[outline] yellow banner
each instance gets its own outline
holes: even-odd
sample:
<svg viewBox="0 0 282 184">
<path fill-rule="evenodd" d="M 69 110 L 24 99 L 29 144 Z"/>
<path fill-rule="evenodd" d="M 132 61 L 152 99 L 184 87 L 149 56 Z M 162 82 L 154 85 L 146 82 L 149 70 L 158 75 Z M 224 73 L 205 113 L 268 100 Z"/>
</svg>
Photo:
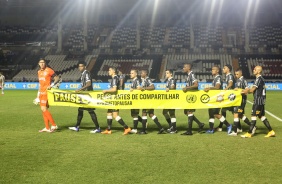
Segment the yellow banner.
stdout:
<svg viewBox="0 0 282 184">
<path fill-rule="evenodd" d="M 119 90 L 117 94 L 104 94 L 100 91 L 87 91 L 79 93 L 76 93 L 72 91 L 65 91 L 56 89 L 52 89 L 48 91 L 48 101 L 49 105 L 56 106 L 65 106 L 80 107 L 91 108 L 114 109 L 198 109 L 217 108 L 235 106 L 240 106 L 242 98 L 240 94 L 241 90 L 236 91 L 232 90 L 211 90 L 208 92 L 204 92 L 203 90 L 195 91 L 190 91 L 185 93 L 181 90 L 172 90 L 168 92 L 163 90 L 145 91 L 136 90 L 132 92 L 125 90 Z"/>
</svg>

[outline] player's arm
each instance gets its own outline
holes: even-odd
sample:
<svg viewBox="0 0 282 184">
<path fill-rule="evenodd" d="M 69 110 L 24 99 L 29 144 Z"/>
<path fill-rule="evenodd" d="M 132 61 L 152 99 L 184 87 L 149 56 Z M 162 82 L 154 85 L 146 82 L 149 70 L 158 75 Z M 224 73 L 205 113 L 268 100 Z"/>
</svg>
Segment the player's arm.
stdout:
<svg viewBox="0 0 282 184">
<path fill-rule="evenodd" d="M 47 88 L 50 89 L 54 86 L 60 81 L 60 78 L 55 72 L 52 76 L 53 83 L 52 81 L 51 85 Z"/>
<path fill-rule="evenodd" d="M 166 87 L 166 92 L 170 92 L 168 91 L 171 90 L 172 88 L 172 90 L 176 88 L 174 87 L 176 87 L 174 83 L 173 82 L 170 86 L 169 85 L 167 89 Z"/>
<path fill-rule="evenodd" d="M 82 87 L 81 88 L 76 90 L 75 92 L 83 91 L 89 87 L 90 85 L 91 87 L 91 82 L 89 79 L 87 82 L 86 80 L 86 85 Z"/>
<path fill-rule="evenodd" d="M 208 87 L 203 90 L 206 92 L 208 92 L 210 90 L 219 90 L 220 88 L 220 83 L 215 83 L 217 84 L 213 87 Z"/>
<path fill-rule="evenodd" d="M 248 93 L 253 93 L 257 88 L 257 86 L 253 85 L 251 89 L 248 90 Z"/>
<path fill-rule="evenodd" d="M 233 84 L 233 81 L 231 79 L 228 84 L 224 90 L 227 90 L 231 88 Z"/>
<path fill-rule="evenodd" d="M 119 81 L 120 81 L 120 90 L 122 90 L 122 86 L 124 85 L 124 78 L 122 76 Z"/>
<path fill-rule="evenodd" d="M 192 86 L 187 86 L 182 89 L 184 93 L 185 92 L 186 92 L 190 90 L 194 90 L 198 89 L 198 81 L 194 81 Z"/>
<path fill-rule="evenodd" d="M 115 86 L 111 88 L 106 90 L 103 90 L 103 93 L 115 93 L 117 90 L 117 86 Z"/>
<path fill-rule="evenodd" d="M 145 87 L 144 87 L 141 89 L 142 91 L 147 90 L 154 90 L 155 88 L 154 84 L 149 85 L 151 86 Z"/>
</svg>

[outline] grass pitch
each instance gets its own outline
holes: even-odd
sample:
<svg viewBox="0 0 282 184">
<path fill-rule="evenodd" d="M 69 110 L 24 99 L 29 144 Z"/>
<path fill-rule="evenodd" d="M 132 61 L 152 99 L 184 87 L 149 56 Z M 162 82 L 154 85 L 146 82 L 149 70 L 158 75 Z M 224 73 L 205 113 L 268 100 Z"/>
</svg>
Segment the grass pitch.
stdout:
<svg viewBox="0 0 282 184">
<path fill-rule="evenodd" d="M 35 106 L 32 101 L 36 96 L 36 91 L 5 91 L 5 95 L 0 96 L 0 152 L 1 156 L 0 167 L 0 183 L 280 183 L 282 170 L 281 158 L 282 152 L 281 146 L 282 138 L 281 122 L 269 115 L 266 115 L 277 135 L 275 138 L 264 138 L 267 130 L 259 119 L 257 133 L 253 138 L 247 139 L 236 137 L 229 137 L 226 132 L 217 132 L 212 135 L 196 133 L 197 127 L 194 122 L 194 136 L 179 136 L 187 128 L 187 117 L 183 115 L 183 110 L 177 110 L 177 118 L 178 134 L 169 134 L 157 135 L 157 129 L 152 120 L 149 120 L 148 135 L 122 135 L 123 130 L 117 122 L 113 122 L 113 135 L 92 134 L 88 132 L 93 128 L 93 124 L 87 112 L 85 112 L 80 132 L 72 132 L 66 127 L 75 125 L 77 112 L 77 108 L 65 107 L 51 107 L 50 110 L 60 130 L 54 133 L 38 133 L 39 129 L 43 128 L 44 124 L 39 106 Z M 268 91 L 266 110 L 281 118 L 281 92 Z M 100 125 L 104 129 L 106 125 L 106 110 L 97 109 L 96 111 Z M 197 110 L 196 115 L 208 128 L 208 110 Z M 132 120 L 129 110 L 121 110 L 121 115 L 127 124 L 132 126 Z M 155 111 L 162 125 L 168 126 L 159 109 Z M 249 118 L 251 105 L 247 104 L 246 113 Z M 233 122 L 231 113 L 227 113 L 229 122 Z M 252 96 L 248 95 L 249 100 L 252 100 Z M 245 131 L 247 126 L 242 123 Z M 218 119 L 214 125 L 218 125 Z"/>
</svg>

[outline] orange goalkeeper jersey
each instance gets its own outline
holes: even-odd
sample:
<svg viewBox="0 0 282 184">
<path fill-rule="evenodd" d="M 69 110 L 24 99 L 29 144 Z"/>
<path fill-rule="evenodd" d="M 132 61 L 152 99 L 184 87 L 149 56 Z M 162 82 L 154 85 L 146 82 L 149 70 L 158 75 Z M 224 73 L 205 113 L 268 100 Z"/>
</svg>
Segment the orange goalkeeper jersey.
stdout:
<svg viewBox="0 0 282 184">
<path fill-rule="evenodd" d="M 38 73 L 39 84 L 40 84 L 39 88 L 39 92 L 46 92 L 48 87 L 49 87 L 51 83 L 52 75 L 55 73 L 51 68 L 47 67 L 43 70 L 39 70 Z"/>
</svg>

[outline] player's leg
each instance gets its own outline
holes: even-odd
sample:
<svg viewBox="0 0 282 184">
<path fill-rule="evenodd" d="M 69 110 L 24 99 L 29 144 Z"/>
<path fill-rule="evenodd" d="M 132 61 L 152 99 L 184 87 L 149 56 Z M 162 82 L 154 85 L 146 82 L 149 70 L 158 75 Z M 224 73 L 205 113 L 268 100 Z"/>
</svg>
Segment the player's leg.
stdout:
<svg viewBox="0 0 282 184">
<path fill-rule="evenodd" d="M 192 130 L 193 116 L 193 112 L 189 110 L 185 111 L 187 112 L 188 118 L 188 124 L 187 131 L 181 134 L 182 135 L 194 135 L 192 134 Z"/>
<path fill-rule="evenodd" d="M 220 122 L 226 125 L 227 129 L 227 132 L 228 134 L 232 132 L 232 125 L 228 123 L 228 122 L 225 118 L 225 117 L 220 114 L 216 113 L 215 116 L 218 120 L 219 119 Z"/>
<path fill-rule="evenodd" d="M 112 114 L 113 110 L 112 109 L 108 109 L 107 112 L 107 129 L 104 131 L 100 133 L 105 134 L 110 134 L 113 132 L 111 131 L 113 116 Z"/>
<path fill-rule="evenodd" d="M 169 126 L 168 126 L 170 129 L 171 125 L 171 119 L 168 113 L 170 111 L 167 109 L 163 109 L 162 113 L 166 120 Z"/>
<path fill-rule="evenodd" d="M 69 127 L 69 129 L 75 131 L 79 131 L 80 125 L 83 118 L 83 112 L 84 108 L 79 107 L 78 109 L 77 120 L 76 125 L 73 127 Z"/>
<path fill-rule="evenodd" d="M 227 108 L 223 108 L 222 107 L 221 112 L 222 115 L 225 119 L 226 115 Z M 218 131 L 222 131 L 223 124 L 221 121 L 219 125 L 217 128 L 214 128 Z"/>
<path fill-rule="evenodd" d="M 140 133 L 141 134 L 147 134 L 146 130 L 147 128 L 147 111 L 148 110 L 144 109 L 142 111 L 142 129 Z"/>
<path fill-rule="evenodd" d="M 164 133 L 165 130 L 164 129 L 161 125 L 157 117 L 154 113 L 154 110 L 152 109 L 149 110 L 149 115 L 154 122 L 158 127 L 159 129 L 158 134 L 160 134 Z"/>
<path fill-rule="evenodd" d="M 208 108 L 209 118 L 209 130 L 206 131 L 206 133 L 211 134 L 215 133 L 214 132 L 214 125 L 215 117 L 214 119 L 215 111 L 218 110 L 214 108 L 210 108 L 209 110 Z"/>
<path fill-rule="evenodd" d="M 45 129 L 40 130 L 40 132 L 44 132 L 46 129 L 46 133 L 47 132 L 57 129 L 57 125 L 55 123 L 53 118 L 51 114 L 48 110 L 48 101 L 47 94 L 45 95 L 46 94 L 42 95 L 42 93 L 39 97 L 40 101 L 40 105 L 42 113 L 43 113 L 43 117 L 45 125 Z M 52 125 L 51 130 L 49 126 L 49 125 L 49 121 Z"/>
<path fill-rule="evenodd" d="M 170 109 L 169 112 L 169 114 L 171 118 L 171 125 L 172 131 L 169 133 L 174 133 L 172 132 L 177 133 L 176 122 L 176 120 L 175 109 Z"/>
<path fill-rule="evenodd" d="M 124 135 L 128 134 L 131 130 L 132 129 L 128 127 L 123 120 L 119 115 L 119 110 L 118 109 L 114 109 L 112 115 L 113 113 L 113 118 L 115 118 L 115 119 L 120 125 L 124 127 Z"/>
<path fill-rule="evenodd" d="M 252 132 L 253 130 L 256 126 L 257 114 L 261 113 L 259 112 L 259 108 L 258 105 L 254 104 L 253 104 L 252 108 L 251 117 L 251 121 L 248 132 L 241 136 L 241 137 L 245 138 L 249 138 L 252 137 Z"/>
<path fill-rule="evenodd" d="M 88 111 L 88 112 L 90 115 L 93 122 L 95 126 L 95 129 L 89 132 L 92 133 L 101 133 L 101 131 L 98 121 L 97 116 L 94 110 L 96 109 L 89 108 Z"/>
<path fill-rule="evenodd" d="M 275 137 L 275 133 L 272 128 L 268 120 L 265 116 L 265 107 L 266 106 L 262 105 L 260 107 L 260 114 L 258 116 L 267 128 L 269 132 L 268 133 L 265 137 Z"/>
<path fill-rule="evenodd" d="M 137 133 L 138 121 L 138 117 L 140 117 L 139 114 L 139 109 L 131 109 L 131 115 L 133 119 L 133 128 L 130 133 Z"/>
</svg>

